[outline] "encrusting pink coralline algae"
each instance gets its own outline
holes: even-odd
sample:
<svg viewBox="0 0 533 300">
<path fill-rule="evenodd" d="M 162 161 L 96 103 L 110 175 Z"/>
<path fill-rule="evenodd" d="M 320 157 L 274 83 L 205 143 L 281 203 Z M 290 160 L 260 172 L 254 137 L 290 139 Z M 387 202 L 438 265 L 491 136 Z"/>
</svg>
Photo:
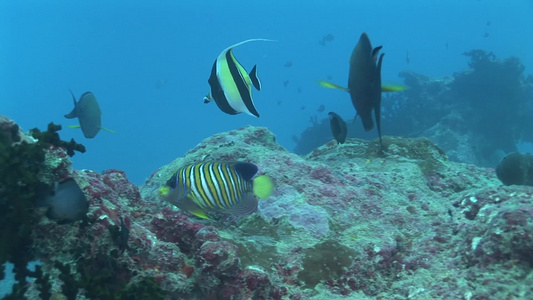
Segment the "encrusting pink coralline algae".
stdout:
<svg viewBox="0 0 533 300">
<path fill-rule="evenodd" d="M 533 280 L 530 274 L 533 262 L 533 187 L 503 186 L 496 177 L 494 170 L 448 161 L 445 154 L 428 140 L 383 137 L 384 153 L 380 151 L 379 142 L 349 139 L 342 146 L 331 140 L 305 157 L 292 154 L 276 143 L 274 135 L 265 128 L 247 127 L 208 137 L 184 156 L 155 171 L 141 187 L 129 183 L 125 173 L 119 170 L 108 170 L 102 173 L 86 170 L 74 170 L 62 149 L 49 148 L 42 181 L 51 182 L 68 177 L 74 178 L 90 202 L 86 220 L 60 225 L 42 215 L 32 232 L 34 258 L 42 261 L 42 272 L 48 276 L 49 286 L 41 280 L 30 281 L 26 297 L 35 300 L 45 288 L 54 299 L 85 299 L 97 296 L 105 297 L 107 290 L 122 296 L 151 294 L 154 299 L 527 299 L 533 295 Z M 274 180 L 276 190 L 268 199 L 260 200 L 258 212 L 246 217 L 215 215 L 212 220 L 200 219 L 161 200 L 158 191 L 179 167 L 203 161 L 242 161 L 254 163 L 259 167 L 259 175 L 266 174 Z M 122 239 L 127 239 L 127 247 L 119 252 Z"/>
</svg>

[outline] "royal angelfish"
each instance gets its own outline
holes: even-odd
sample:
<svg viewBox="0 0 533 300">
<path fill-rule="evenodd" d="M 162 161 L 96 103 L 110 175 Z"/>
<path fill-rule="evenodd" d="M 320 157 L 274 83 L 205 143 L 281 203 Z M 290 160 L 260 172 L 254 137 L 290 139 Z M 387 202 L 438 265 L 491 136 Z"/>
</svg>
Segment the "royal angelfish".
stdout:
<svg viewBox="0 0 533 300">
<path fill-rule="evenodd" d="M 78 118 L 80 125 L 73 125 L 68 127 L 75 128 L 81 128 L 83 133 L 86 138 L 94 138 L 101 129 L 103 129 L 114 133 L 114 130 L 107 129 L 101 126 L 101 111 L 97 101 L 95 97 L 92 92 L 85 92 L 80 98 L 77 102 L 74 94 L 70 90 L 74 103 L 74 109 L 68 114 L 64 117 L 69 119 Z"/>
<path fill-rule="evenodd" d="M 264 199 L 270 196 L 274 188 L 271 178 L 266 175 L 254 177 L 258 170 L 257 166 L 251 163 L 241 162 L 205 162 L 182 167 L 176 172 L 159 191 L 161 196 L 174 205 L 181 209 L 189 212 L 200 218 L 209 219 L 208 213 L 225 213 L 239 216 L 251 214 L 257 210 L 258 198 Z"/>
<path fill-rule="evenodd" d="M 373 130 L 374 124 L 372 117 L 372 109 L 374 111 L 380 143 L 382 144 L 381 137 L 381 125 L 380 121 L 381 107 L 381 92 L 391 92 L 404 90 L 405 88 L 401 86 L 381 86 L 381 67 L 384 54 L 378 55 L 382 45 L 372 49 L 370 41 L 366 33 L 363 33 L 353 51 L 350 60 L 348 84 L 348 88 L 336 85 L 328 82 L 320 81 L 319 83 L 325 87 L 341 89 L 349 92 L 354 107 L 357 113 L 361 118 L 365 131 Z"/>
<path fill-rule="evenodd" d="M 259 114 L 256 109 L 253 103 L 251 86 L 253 85 L 258 91 L 261 89 L 261 84 L 257 75 L 257 69 L 255 64 L 249 75 L 244 68 L 237 60 L 233 54 L 233 48 L 248 42 L 255 41 L 273 41 L 266 39 L 249 39 L 226 48 L 217 58 L 214 63 L 212 69 L 208 82 L 211 88 L 211 93 L 204 97 L 204 103 L 208 103 L 214 100 L 217 105 L 223 112 L 233 115 L 241 113 L 245 113 L 259 118 Z"/>
</svg>

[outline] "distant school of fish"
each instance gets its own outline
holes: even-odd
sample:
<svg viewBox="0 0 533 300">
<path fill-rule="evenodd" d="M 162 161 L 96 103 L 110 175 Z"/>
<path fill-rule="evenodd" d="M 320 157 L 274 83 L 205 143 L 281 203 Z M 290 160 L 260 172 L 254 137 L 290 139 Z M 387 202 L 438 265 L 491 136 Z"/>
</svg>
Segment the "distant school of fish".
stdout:
<svg viewBox="0 0 533 300">
<path fill-rule="evenodd" d="M 258 199 L 268 198 L 274 190 L 273 180 L 267 175 L 256 176 L 258 169 L 257 165 L 247 162 L 236 162 L 214 161 L 188 165 L 179 168 L 159 191 L 161 197 L 181 209 L 203 219 L 210 219 L 213 214 L 223 213 L 238 216 L 248 215 L 256 211 L 258 206 Z M 376 123 L 380 144 L 383 150 L 381 131 L 381 93 L 405 90 L 403 86 L 381 86 L 381 71 L 384 54 L 379 54 L 382 46 L 372 48 L 368 35 L 363 33 L 351 54 L 349 67 L 348 86 L 345 87 L 324 81 L 318 81 L 321 86 L 348 91 L 357 116 L 361 118 L 363 128 L 367 131 L 371 131 Z M 270 42 L 274 40 L 258 38 L 243 41 L 230 46 L 223 50 L 214 61 L 208 81 L 210 92 L 203 99 L 205 104 L 214 102 L 222 112 L 232 115 L 243 113 L 256 117 L 261 116 L 253 103 L 252 88 L 261 91 L 261 83 L 257 74 L 257 64 L 248 72 L 239 62 L 232 51 L 235 47 L 251 42 L 263 41 Z M 96 98 L 92 92 L 86 92 L 77 100 L 71 90 L 74 106 L 70 113 L 64 116 L 69 119 L 78 118 L 79 125 L 68 126 L 74 128 L 80 128 L 86 138 L 94 138 L 101 129 L 114 132 L 101 126 L 101 111 Z M 328 112 L 332 134 L 339 145 L 345 143 L 347 136 L 347 125 L 339 115 L 334 112 Z M 62 184 L 63 191 L 71 187 L 71 194 L 78 193 L 75 184 Z M 333 40 L 333 36 L 329 35 L 323 38 L 322 45 Z M 62 198 L 49 198 L 59 204 Z"/>
</svg>

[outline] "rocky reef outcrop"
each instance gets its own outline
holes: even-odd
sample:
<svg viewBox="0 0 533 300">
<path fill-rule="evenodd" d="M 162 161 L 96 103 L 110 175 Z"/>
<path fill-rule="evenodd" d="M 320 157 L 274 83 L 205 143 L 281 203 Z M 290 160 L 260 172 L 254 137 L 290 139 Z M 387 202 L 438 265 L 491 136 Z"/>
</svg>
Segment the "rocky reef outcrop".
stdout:
<svg viewBox="0 0 533 300">
<path fill-rule="evenodd" d="M 524 186 L 503 186 L 497 178 L 494 170 L 448 161 L 446 154 L 429 140 L 385 137 L 383 141 L 386 151 L 381 152 L 378 141 L 348 139 L 342 146 L 331 141 L 302 157 L 289 152 L 276 143 L 275 137 L 267 128 L 247 127 L 208 137 L 184 156 L 153 172 L 144 185 L 137 187 L 129 182 L 125 173 L 119 170 L 108 170 L 102 173 L 86 170 L 72 170 L 64 150 L 54 147 L 45 149 L 46 159 L 39 175 L 40 180 L 54 180 L 58 177 L 74 177 L 90 203 L 87 219 L 68 224 L 58 224 L 37 210 L 32 213 L 31 248 L 28 258 L 43 262 L 23 291 L 27 298 L 100 299 L 417 299 L 447 298 L 452 299 L 527 298 L 533 295 L 533 282 L 530 275 L 533 265 L 533 188 Z M 273 178 L 276 188 L 272 196 L 260 202 L 258 212 L 247 217 L 219 216 L 211 220 L 201 220 L 160 200 L 158 190 L 180 166 L 201 161 L 244 161 L 256 163 L 260 174 L 267 174 Z"/>
</svg>

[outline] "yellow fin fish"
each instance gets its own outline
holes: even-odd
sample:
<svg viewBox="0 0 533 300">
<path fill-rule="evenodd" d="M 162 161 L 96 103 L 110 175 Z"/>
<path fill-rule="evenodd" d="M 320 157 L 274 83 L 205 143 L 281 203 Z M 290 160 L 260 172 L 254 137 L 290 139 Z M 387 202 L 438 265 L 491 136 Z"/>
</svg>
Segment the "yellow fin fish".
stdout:
<svg viewBox="0 0 533 300">
<path fill-rule="evenodd" d="M 182 167 L 168 180 L 165 186 L 159 189 L 160 195 L 172 204 L 183 210 L 187 211 L 200 218 L 209 219 L 209 213 L 225 213 L 238 216 L 251 214 L 257 210 L 258 200 L 268 198 L 274 190 L 274 184 L 269 176 L 263 175 L 253 178 L 258 170 L 257 166 L 251 163 L 243 162 L 203 162 Z"/>
</svg>

